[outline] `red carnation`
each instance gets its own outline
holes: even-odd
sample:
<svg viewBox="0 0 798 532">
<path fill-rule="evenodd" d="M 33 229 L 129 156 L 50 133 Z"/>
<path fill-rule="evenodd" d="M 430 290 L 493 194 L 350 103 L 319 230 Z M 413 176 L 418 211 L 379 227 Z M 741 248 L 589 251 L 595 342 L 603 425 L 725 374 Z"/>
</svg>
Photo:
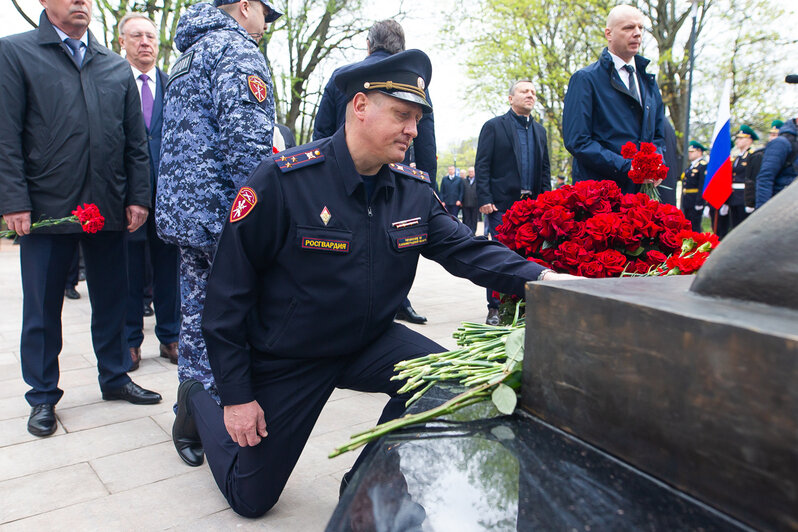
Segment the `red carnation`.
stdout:
<svg viewBox="0 0 798 532">
<path fill-rule="evenodd" d="M 636 145 L 632 142 L 628 142 L 621 148 L 621 155 L 626 159 L 632 159 L 637 152 L 638 151 Z"/>
<path fill-rule="evenodd" d="M 96 205 L 92 203 L 93 204 L 84 204 L 83 207 L 77 206 L 75 210 L 72 211 L 72 214 L 77 217 L 80 224 L 84 232 L 89 233 L 95 233 L 101 230 L 104 225 L 104 219 Z"/>
</svg>

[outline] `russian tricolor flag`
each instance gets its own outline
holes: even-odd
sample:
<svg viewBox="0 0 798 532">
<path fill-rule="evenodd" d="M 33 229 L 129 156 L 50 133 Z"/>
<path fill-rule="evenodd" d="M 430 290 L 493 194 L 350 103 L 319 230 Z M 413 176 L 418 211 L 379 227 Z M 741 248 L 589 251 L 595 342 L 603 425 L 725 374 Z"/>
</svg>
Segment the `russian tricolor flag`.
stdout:
<svg viewBox="0 0 798 532">
<path fill-rule="evenodd" d="M 716 209 L 720 208 L 726 201 L 732 193 L 732 166 L 730 156 L 731 152 L 730 103 L 731 80 L 728 80 L 725 85 L 718 109 L 718 116 L 713 135 L 709 162 L 706 171 L 706 176 L 702 193 L 703 198 Z"/>
</svg>

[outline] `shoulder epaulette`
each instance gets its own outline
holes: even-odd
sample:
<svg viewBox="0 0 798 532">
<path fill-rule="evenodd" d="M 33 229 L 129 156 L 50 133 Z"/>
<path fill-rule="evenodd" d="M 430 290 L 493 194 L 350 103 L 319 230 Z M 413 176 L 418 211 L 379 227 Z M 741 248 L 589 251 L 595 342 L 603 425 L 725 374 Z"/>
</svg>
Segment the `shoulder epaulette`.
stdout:
<svg viewBox="0 0 798 532">
<path fill-rule="evenodd" d="M 702 160 L 699 161 L 699 165 L 701 165 L 705 166 L 709 163 L 707 161 L 702 159 Z"/>
<path fill-rule="evenodd" d="M 410 177 L 429 184 L 430 180 L 429 176 L 427 172 L 397 163 L 392 163 L 388 165 L 394 172 Z"/>
<path fill-rule="evenodd" d="M 297 150 L 288 150 L 274 155 L 273 158 L 282 173 L 286 173 L 295 170 L 323 162 L 325 158 L 324 154 L 319 150 L 315 148 L 309 150 L 300 148 Z"/>
</svg>

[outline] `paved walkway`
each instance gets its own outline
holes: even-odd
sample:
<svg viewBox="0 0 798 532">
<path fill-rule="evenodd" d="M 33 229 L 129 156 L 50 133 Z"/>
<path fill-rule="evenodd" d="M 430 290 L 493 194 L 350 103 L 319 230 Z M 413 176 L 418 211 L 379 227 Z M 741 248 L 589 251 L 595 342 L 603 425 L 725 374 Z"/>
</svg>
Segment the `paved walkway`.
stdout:
<svg viewBox="0 0 798 532">
<path fill-rule="evenodd" d="M 340 478 L 357 457 L 353 452 L 329 461 L 327 454 L 354 432 L 373 426 L 386 400 L 383 395 L 336 390 L 326 406 L 278 504 L 265 516 L 257 520 L 243 519 L 230 510 L 215 485 L 207 465 L 195 469 L 187 466 L 177 457 L 171 442 L 172 411 L 177 385 L 175 366 L 158 357 L 158 343 L 153 334 L 154 318 L 146 318 L 142 366 L 131 375 L 138 384 L 161 393 L 165 401 L 154 406 L 136 406 L 123 402 L 102 402 L 90 336 L 90 309 L 85 282 L 79 285 L 80 301 L 65 300 L 63 315 L 64 346 L 60 358 L 60 387 L 66 392 L 57 407 L 58 432 L 41 440 L 25 431 L 29 408 L 23 396 L 27 388 L 21 377 L 19 358 L 21 299 L 18 247 L 0 241 L 0 487 L 0 530 L 175 530 L 262 529 L 289 532 L 323 530 L 336 504 Z M 439 265 L 422 259 L 410 298 L 416 310 L 430 319 L 426 325 L 412 327 L 447 347 L 455 346 L 451 334 L 462 320 L 480 321 L 485 319 L 484 290 L 464 280 L 452 277 Z"/>
</svg>

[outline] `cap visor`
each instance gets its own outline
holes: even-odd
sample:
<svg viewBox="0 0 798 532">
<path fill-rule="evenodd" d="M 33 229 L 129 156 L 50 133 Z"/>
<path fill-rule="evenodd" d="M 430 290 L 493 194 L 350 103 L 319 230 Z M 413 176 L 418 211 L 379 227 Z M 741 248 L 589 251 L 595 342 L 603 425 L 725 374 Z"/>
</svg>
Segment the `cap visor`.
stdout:
<svg viewBox="0 0 798 532">
<path fill-rule="evenodd" d="M 431 105 L 423 98 L 410 92 L 396 91 L 391 92 L 382 90 L 378 90 L 378 92 L 406 101 L 420 105 L 422 108 L 423 113 L 428 114 L 433 112 Z"/>
</svg>

